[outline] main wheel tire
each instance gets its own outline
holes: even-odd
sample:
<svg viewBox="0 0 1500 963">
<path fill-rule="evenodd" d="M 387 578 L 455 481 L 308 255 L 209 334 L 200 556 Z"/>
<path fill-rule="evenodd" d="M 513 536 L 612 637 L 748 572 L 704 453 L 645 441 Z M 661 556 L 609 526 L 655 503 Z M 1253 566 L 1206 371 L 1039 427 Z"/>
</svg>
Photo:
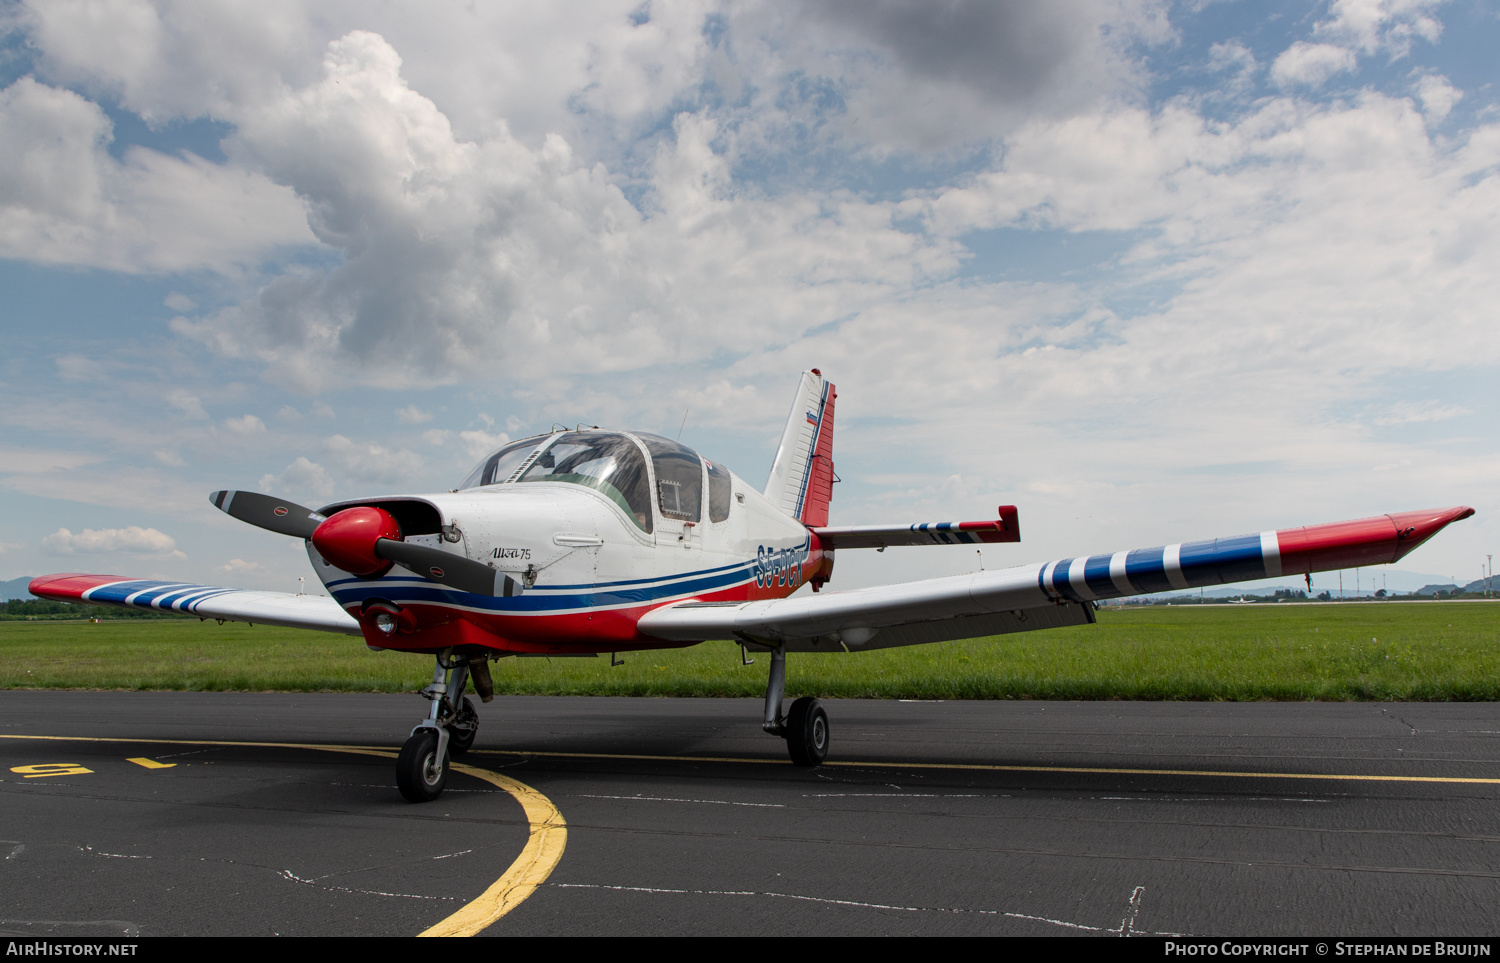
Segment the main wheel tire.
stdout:
<svg viewBox="0 0 1500 963">
<path fill-rule="evenodd" d="M 477 713 L 471 701 L 465 696 L 456 722 L 464 722 L 465 725 L 452 724 L 447 727 L 449 734 L 449 756 L 460 756 L 470 749 L 477 735 L 478 722 Z"/>
<path fill-rule="evenodd" d="M 793 702 L 786 724 L 786 736 L 790 757 L 796 766 L 810 767 L 820 765 L 826 757 L 829 744 L 828 715 L 816 698 L 804 697 Z"/>
<path fill-rule="evenodd" d="M 402 795 L 410 802 L 429 802 L 439 797 L 445 786 L 448 773 L 448 760 L 446 752 L 438 759 L 438 735 L 429 728 L 424 728 L 411 736 L 402 747 L 397 763 L 397 785 Z"/>
</svg>

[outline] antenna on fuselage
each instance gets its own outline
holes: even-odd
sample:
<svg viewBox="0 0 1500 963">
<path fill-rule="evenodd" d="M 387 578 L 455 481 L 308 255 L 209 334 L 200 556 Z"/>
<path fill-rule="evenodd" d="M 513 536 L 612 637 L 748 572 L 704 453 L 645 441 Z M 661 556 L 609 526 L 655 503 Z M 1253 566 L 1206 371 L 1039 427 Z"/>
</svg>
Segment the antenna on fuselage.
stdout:
<svg viewBox="0 0 1500 963">
<path fill-rule="evenodd" d="M 682 422 L 679 429 L 679 433 L 676 440 L 679 442 L 684 429 L 686 421 L 691 410 L 686 408 Z"/>
</svg>

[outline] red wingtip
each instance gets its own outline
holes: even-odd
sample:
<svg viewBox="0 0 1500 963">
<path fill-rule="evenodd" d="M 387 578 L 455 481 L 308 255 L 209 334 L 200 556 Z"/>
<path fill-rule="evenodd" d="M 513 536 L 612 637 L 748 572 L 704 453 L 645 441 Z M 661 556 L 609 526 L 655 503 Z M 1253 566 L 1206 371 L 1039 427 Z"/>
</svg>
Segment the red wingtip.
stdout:
<svg viewBox="0 0 1500 963">
<path fill-rule="evenodd" d="M 1476 513 L 1472 507 L 1461 506 L 1450 508 L 1392 514 L 1388 516 L 1395 525 L 1398 541 L 1395 560 L 1402 558 L 1452 522 L 1468 518 Z"/>
<path fill-rule="evenodd" d="M 1391 563 L 1399 560 L 1451 522 L 1472 516 L 1473 508 L 1462 506 L 1453 508 L 1397 513 L 1341 522 L 1277 531 L 1283 573 L 1289 574 L 1325 571 Z"/>
<path fill-rule="evenodd" d="M 101 585 L 130 580 L 125 576 L 72 573 L 63 573 L 36 577 L 28 584 L 28 591 L 34 596 L 60 601 L 79 601 L 85 592 Z"/>
</svg>

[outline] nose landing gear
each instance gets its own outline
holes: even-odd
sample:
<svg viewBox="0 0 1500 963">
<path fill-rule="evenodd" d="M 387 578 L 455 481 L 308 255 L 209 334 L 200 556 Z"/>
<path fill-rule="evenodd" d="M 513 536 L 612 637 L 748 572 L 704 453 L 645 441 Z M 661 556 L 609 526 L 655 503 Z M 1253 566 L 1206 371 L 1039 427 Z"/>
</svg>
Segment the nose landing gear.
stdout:
<svg viewBox="0 0 1500 963">
<path fill-rule="evenodd" d="M 472 702 L 463 695 L 471 674 L 483 700 L 487 702 L 492 695 L 487 664 L 482 659 L 473 666 L 465 656 L 453 657 L 449 649 L 437 655 L 433 682 L 420 693 L 432 702 L 428 716 L 414 728 L 402 748 L 397 761 L 396 781 L 402 796 L 412 802 L 427 802 L 439 797 L 446 785 L 450 756 L 461 755 L 471 747 L 477 735 L 478 717 Z"/>
</svg>

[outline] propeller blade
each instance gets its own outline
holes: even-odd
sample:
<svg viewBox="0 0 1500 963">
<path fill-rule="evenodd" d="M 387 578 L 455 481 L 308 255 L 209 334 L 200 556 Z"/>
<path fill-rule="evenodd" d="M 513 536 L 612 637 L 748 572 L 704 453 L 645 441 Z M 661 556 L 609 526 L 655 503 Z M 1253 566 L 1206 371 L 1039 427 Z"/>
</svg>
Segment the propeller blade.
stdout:
<svg viewBox="0 0 1500 963">
<path fill-rule="evenodd" d="M 246 491 L 223 490 L 210 494 L 210 502 L 217 508 L 237 519 L 270 531 L 307 540 L 325 517 L 296 503 L 259 493 Z"/>
<path fill-rule="evenodd" d="M 496 597 L 510 597 L 521 593 L 522 587 L 512 579 L 482 563 L 439 549 L 380 537 L 375 543 L 375 555 L 402 565 L 419 576 L 451 588 L 474 594 Z"/>
</svg>

